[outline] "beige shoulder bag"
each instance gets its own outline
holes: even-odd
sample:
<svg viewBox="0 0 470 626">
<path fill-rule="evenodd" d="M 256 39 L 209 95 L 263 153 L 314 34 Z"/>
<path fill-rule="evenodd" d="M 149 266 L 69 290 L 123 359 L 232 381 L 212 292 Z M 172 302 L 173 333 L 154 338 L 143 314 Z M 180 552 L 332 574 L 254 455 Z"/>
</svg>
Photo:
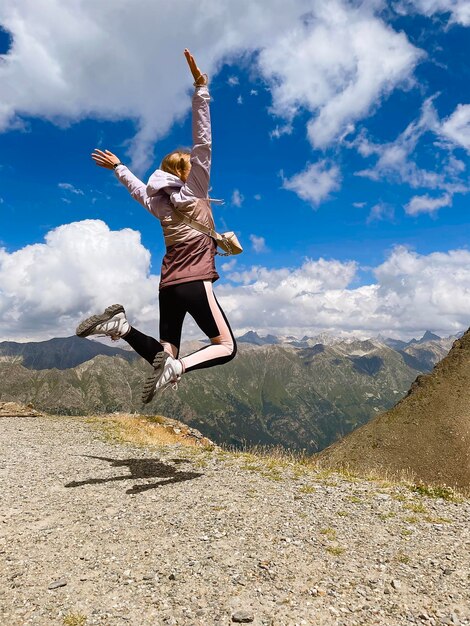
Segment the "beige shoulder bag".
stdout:
<svg viewBox="0 0 470 626">
<path fill-rule="evenodd" d="M 217 251 L 217 254 L 221 256 L 226 256 L 240 254 L 243 250 L 243 249 L 236 235 L 232 230 L 221 234 L 210 228 L 191 218 L 182 212 L 173 205 L 172 207 L 175 212 L 185 224 L 213 238 L 216 242 L 218 246 L 224 251 L 222 252 Z"/>
</svg>

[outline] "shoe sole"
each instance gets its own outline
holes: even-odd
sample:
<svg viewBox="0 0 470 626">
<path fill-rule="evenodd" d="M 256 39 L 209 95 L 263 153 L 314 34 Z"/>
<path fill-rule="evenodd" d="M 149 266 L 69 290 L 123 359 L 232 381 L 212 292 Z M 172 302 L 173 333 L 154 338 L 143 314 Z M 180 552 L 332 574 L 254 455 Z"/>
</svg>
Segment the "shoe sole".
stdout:
<svg viewBox="0 0 470 626">
<path fill-rule="evenodd" d="M 153 371 L 146 380 L 142 394 L 142 403 L 145 404 L 149 403 L 153 398 L 156 391 L 156 387 L 163 373 L 166 360 L 168 359 L 170 355 L 163 351 L 159 351 L 156 355 L 153 362 Z"/>
<path fill-rule="evenodd" d="M 119 304 L 115 304 L 106 308 L 102 315 L 95 315 L 88 318 L 83 321 L 79 325 L 76 329 L 76 335 L 80 337 L 85 337 L 89 335 L 99 324 L 107 321 L 117 314 L 121 312 L 125 313 L 124 307 Z"/>
</svg>

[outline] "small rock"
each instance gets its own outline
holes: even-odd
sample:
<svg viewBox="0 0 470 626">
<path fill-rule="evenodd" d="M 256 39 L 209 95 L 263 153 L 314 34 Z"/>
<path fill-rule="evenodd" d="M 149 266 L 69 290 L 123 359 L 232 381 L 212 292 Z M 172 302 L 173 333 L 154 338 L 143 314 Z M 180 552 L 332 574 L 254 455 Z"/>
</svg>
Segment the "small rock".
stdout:
<svg viewBox="0 0 470 626">
<path fill-rule="evenodd" d="M 238 611 L 232 615 L 232 622 L 241 623 L 249 623 L 254 621 L 254 616 L 251 612 L 245 611 L 241 610 L 243 611 Z"/>
<path fill-rule="evenodd" d="M 396 590 L 399 590 L 401 587 L 401 583 L 399 580 L 395 579 L 394 578 L 391 582 L 391 586 Z"/>
<path fill-rule="evenodd" d="M 173 580 L 173 581 L 177 579 L 177 577 L 176 573 L 172 573 L 168 576 L 169 580 Z"/>
<path fill-rule="evenodd" d="M 54 589 L 65 586 L 67 585 L 67 581 L 64 579 L 62 578 L 52 582 L 48 587 L 48 589 Z"/>
</svg>

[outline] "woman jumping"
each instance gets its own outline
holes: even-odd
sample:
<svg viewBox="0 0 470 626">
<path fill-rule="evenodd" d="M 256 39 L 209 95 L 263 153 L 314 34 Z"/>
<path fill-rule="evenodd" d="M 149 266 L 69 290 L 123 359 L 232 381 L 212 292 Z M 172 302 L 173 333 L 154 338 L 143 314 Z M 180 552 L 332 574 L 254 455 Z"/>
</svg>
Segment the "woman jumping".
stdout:
<svg viewBox="0 0 470 626">
<path fill-rule="evenodd" d="M 153 372 L 146 381 L 142 397 L 144 403 L 150 402 L 156 392 L 178 382 L 184 373 L 225 363 L 236 356 L 236 342 L 228 322 L 213 292 L 212 283 L 219 278 L 215 266 L 216 241 L 188 225 L 177 215 L 177 211 L 213 229 L 214 222 L 208 196 L 211 160 L 211 132 L 208 83 L 207 74 L 202 74 L 188 49 L 184 53 L 194 79 L 195 90 L 192 101 L 192 117 L 193 146 L 191 151 L 175 150 L 163 158 L 160 167 L 151 176 L 146 186 L 110 151 L 95 149 L 91 156 L 98 166 L 114 170 L 117 177 L 127 188 L 132 196 L 161 222 L 166 248 L 162 264 L 159 290 L 160 334 L 159 341 L 130 326 L 123 306 L 119 304 L 110 305 L 102 314 L 91 316 L 79 324 L 76 330 L 77 336 L 105 335 L 115 339 L 122 338 L 140 355 L 153 366 Z M 210 340 L 210 345 L 182 358 L 178 359 L 184 318 L 188 312 Z"/>
</svg>

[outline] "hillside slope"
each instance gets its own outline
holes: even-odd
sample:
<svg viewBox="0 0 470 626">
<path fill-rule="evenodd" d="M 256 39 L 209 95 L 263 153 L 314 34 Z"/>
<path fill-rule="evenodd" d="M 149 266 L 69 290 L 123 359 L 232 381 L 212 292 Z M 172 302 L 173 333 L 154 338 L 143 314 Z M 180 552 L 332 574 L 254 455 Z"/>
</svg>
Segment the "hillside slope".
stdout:
<svg viewBox="0 0 470 626">
<path fill-rule="evenodd" d="M 390 410 L 380 415 L 320 453 L 317 459 L 324 465 L 330 467 L 347 466 L 356 471 L 388 470 L 394 472 L 407 471 L 417 479 L 430 484 L 444 484 L 470 491 L 470 329 L 453 346 L 448 355 L 438 363 L 430 374 L 419 376 L 409 390 L 408 395 Z"/>
</svg>

